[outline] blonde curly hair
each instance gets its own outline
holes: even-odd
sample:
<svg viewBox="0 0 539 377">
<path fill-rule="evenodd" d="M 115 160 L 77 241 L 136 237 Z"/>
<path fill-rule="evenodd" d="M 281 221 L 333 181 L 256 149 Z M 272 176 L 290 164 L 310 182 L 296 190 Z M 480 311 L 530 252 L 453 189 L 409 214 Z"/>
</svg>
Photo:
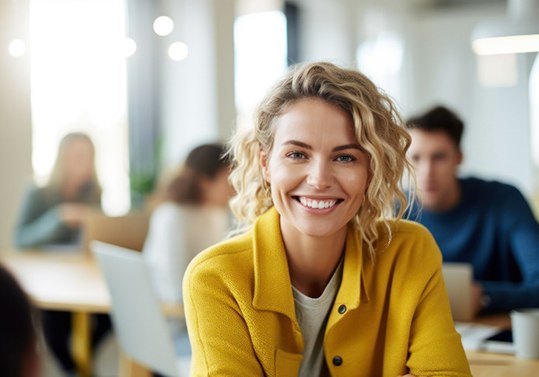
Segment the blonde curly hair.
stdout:
<svg viewBox="0 0 539 377">
<path fill-rule="evenodd" d="M 231 201 L 231 208 L 238 222 L 238 232 L 246 230 L 251 227 L 257 217 L 273 206 L 272 200 L 259 163 L 260 152 L 264 151 L 269 154 L 272 150 L 275 133 L 274 121 L 280 116 L 296 101 L 306 98 L 318 98 L 335 105 L 344 110 L 352 118 L 358 142 L 370 157 L 369 180 L 364 202 L 352 220 L 369 252 L 374 257 L 375 243 L 380 237 L 378 223 L 383 222 L 391 240 L 391 227 L 389 219 L 393 216 L 395 207 L 400 208 L 395 217 L 401 218 L 407 206 L 408 200 L 402 187 L 402 177 L 406 173 L 413 177 L 413 171 L 406 157 L 406 152 L 411 142 L 410 137 L 404 127 L 403 122 L 390 98 L 384 94 L 364 75 L 354 70 L 344 69 L 330 63 L 319 62 L 295 66 L 289 73 L 270 90 L 257 109 L 254 128 L 238 131 L 230 141 L 229 153 L 232 159 L 233 169 L 230 176 L 230 180 L 237 194 Z"/>
</svg>

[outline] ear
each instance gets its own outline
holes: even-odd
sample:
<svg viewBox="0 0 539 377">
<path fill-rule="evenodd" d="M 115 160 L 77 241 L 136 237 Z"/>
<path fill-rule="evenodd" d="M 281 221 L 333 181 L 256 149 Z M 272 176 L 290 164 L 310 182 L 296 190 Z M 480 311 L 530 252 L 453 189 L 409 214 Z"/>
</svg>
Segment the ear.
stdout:
<svg viewBox="0 0 539 377">
<path fill-rule="evenodd" d="M 259 158 L 259 162 L 262 172 L 264 180 L 268 182 L 270 181 L 270 176 L 268 164 L 269 155 L 264 151 L 260 151 Z"/>
<path fill-rule="evenodd" d="M 457 163 L 458 165 L 462 164 L 464 158 L 463 154 L 461 150 L 459 150 L 458 153 L 457 159 Z"/>
</svg>

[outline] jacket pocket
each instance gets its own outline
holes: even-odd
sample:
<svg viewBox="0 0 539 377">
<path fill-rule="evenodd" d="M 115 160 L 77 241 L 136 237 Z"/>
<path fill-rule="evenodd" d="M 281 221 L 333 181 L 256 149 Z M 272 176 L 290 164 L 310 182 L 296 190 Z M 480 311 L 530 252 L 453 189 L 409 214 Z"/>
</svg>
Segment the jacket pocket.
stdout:
<svg viewBox="0 0 539 377">
<path fill-rule="evenodd" d="M 281 350 L 276 350 L 276 363 L 275 367 L 276 373 L 275 377 L 291 377 L 298 376 L 300 365 L 304 355 L 300 354 L 292 353 Z"/>
</svg>

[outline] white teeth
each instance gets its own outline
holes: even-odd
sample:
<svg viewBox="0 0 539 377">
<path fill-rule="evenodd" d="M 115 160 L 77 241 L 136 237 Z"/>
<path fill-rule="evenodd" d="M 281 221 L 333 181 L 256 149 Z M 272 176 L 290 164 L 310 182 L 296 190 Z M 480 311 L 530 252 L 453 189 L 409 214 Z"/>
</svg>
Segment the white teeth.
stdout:
<svg viewBox="0 0 539 377">
<path fill-rule="evenodd" d="M 319 209 L 329 208 L 335 205 L 337 201 L 335 200 L 328 200 L 326 201 L 322 200 L 318 200 L 308 199 L 304 197 L 300 197 L 299 199 L 302 205 L 310 208 Z"/>
</svg>

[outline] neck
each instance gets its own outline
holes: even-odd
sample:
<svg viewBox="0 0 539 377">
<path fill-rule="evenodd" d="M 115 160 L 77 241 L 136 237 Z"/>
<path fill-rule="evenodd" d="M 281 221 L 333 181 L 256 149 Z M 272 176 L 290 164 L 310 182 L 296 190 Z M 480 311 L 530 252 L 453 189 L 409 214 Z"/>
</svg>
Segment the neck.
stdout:
<svg viewBox="0 0 539 377">
<path fill-rule="evenodd" d="M 344 251 L 346 236 L 346 226 L 339 234 L 326 237 L 314 237 L 302 235 L 299 238 L 292 234 L 287 234 L 283 230 L 283 239 L 285 246 L 288 261 L 291 280 L 294 287 L 304 294 L 310 297 L 319 297 L 323 292 L 334 272 Z"/>
<path fill-rule="evenodd" d="M 62 190 L 62 195 L 67 199 L 75 199 L 79 193 L 82 187 L 80 183 L 68 180 L 65 183 Z"/>
</svg>

